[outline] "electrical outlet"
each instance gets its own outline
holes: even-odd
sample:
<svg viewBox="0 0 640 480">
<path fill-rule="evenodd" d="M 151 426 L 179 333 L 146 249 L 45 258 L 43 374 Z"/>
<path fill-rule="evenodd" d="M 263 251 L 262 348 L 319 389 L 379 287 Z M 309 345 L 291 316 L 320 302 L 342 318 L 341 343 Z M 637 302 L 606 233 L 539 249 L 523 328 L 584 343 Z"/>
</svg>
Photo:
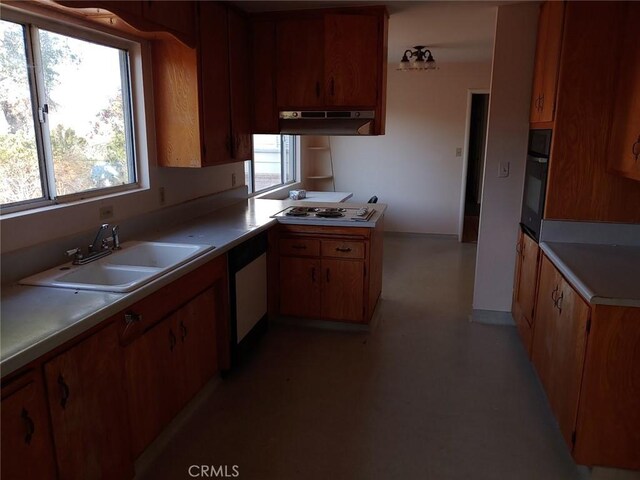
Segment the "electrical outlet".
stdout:
<svg viewBox="0 0 640 480">
<path fill-rule="evenodd" d="M 112 218 L 114 214 L 114 210 L 112 205 L 107 205 L 109 206 L 104 206 L 99 208 L 99 219 L 102 220 L 106 220 Z"/>
<path fill-rule="evenodd" d="M 160 187 L 159 190 L 159 200 L 161 205 L 164 205 L 165 203 L 166 198 L 165 197 L 165 187 Z"/>
<path fill-rule="evenodd" d="M 505 178 L 509 176 L 510 163 L 508 162 L 500 162 L 499 165 L 499 170 L 498 177 L 501 178 Z"/>
<path fill-rule="evenodd" d="M 461 157 L 462 155 L 462 148 L 458 147 L 457 149 L 456 147 L 456 157 Z"/>
<path fill-rule="evenodd" d="M 234 174 L 233 172 L 231 175 L 231 186 L 233 187 L 235 186 L 237 181 L 235 172 Z"/>
</svg>

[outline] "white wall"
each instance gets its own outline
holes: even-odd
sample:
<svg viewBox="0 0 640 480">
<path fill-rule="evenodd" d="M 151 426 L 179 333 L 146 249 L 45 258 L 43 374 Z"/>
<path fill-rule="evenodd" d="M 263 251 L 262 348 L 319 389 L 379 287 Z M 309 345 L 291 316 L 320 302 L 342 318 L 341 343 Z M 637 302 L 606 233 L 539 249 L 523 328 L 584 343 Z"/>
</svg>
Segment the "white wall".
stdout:
<svg viewBox="0 0 640 480">
<path fill-rule="evenodd" d="M 538 4 L 523 3 L 498 7 L 489 112 L 487 146 L 480 220 L 473 306 L 474 310 L 510 312 L 515 261 L 515 247 L 520 216 L 529 123 L 529 109 L 538 14 Z M 510 175 L 506 178 L 498 178 L 499 162 L 510 162 Z"/>
<path fill-rule="evenodd" d="M 388 231 L 447 234 L 456 234 L 458 229 L 463 169 L 463 156 L 456 157 L 456 148 L 464 148 L 468 89 L 489 88 L 491 63 L 453 64 L 441 64 L 440 70 L 429 72 L 402 72 L 395 70 L 395 64 L 390 65 L 388 71 L 386 135 L 378 137 L 331 137 L 337 191 L 354 191 L 353 201 L 365 201 L 374 194 L 378 196 L 380 202 L 390 204 L 384 225 Z"/>
</svg>

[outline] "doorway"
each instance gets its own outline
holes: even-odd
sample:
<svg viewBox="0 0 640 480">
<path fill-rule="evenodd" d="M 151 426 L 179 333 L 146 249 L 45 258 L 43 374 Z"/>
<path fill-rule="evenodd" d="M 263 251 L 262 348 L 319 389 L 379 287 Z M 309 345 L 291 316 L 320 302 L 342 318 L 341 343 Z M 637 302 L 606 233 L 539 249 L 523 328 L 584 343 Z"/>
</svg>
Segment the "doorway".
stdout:
<svg viewBox="0 0 640 480">
<path fill-rule="evenodd" d="M 462 214 L 462 225 L 460 241 L 468 243 L 477 243 L 482 193 L 483 172 L 484 168 L 487 125 L 489 102 L 489 93 L 485 92 L 477 93 L 472 91 L 469 96 L 470 111 L 468 115 L 468 139 L 466 147 L 466 163 L 467 167 L 464 179 Z"/>
</svg>

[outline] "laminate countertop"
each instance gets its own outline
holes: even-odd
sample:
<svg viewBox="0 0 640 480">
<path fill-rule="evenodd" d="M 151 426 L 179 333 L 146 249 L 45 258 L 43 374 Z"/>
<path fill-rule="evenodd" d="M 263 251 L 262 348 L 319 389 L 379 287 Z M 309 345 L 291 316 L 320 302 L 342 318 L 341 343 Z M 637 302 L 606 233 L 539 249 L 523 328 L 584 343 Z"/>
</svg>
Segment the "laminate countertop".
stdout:
<svg viewBox="0 0 640 480">
<path fill-rule="evenodd" d="M 249 199 L 179 224 L 137 236 L 136 240 L 168 242 L 189 244 L 212 245 L 216 247 L 130 293 L 117 293 L 18 285 L 3 285 L 0 303 L 0 371 L 2 376 L 7 375 L 102 322 L 157 290 L 201 266 L 277 223 L 272 215 L 288 206 L 302 204 L 297 201 Z M 358 223 L 352 227 L 373 227 L 385 211 L 386 205 L 376 204 L 377 213 L 370 222 Z M 334 206 L 335 204 L 318 204 L 322 206 Z"/>
<path fill-rule="evenodd" d="M 640 247 L 634 246 L 626 246 L 549 242 L 541 242 L 540 246 L 542 250 L 563 275 L 572 285 L 584 299 L 593 304 L 633 307 L 640 307 Z"/>
</svg>

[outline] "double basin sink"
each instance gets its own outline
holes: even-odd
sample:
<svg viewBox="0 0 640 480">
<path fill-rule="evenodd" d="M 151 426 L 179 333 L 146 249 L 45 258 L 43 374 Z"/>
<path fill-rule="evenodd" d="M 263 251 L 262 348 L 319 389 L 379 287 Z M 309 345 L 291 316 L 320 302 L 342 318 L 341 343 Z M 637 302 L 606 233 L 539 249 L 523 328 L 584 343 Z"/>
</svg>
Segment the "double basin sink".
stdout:
<svg viewBox="0 0 640 480">
<path fill-rule="evenodd" d="M 169 272 L 214 248 L 210 245 L 199 245 L 153 242 L 143 242 L 131 241 L 122 244 L 122 248 L 105 257 L 85 265 L 75 265 L 68 263 L 45 271 L 21 280 L 19 284 L 123 293 L 132 291 Z"/>
</svg>

